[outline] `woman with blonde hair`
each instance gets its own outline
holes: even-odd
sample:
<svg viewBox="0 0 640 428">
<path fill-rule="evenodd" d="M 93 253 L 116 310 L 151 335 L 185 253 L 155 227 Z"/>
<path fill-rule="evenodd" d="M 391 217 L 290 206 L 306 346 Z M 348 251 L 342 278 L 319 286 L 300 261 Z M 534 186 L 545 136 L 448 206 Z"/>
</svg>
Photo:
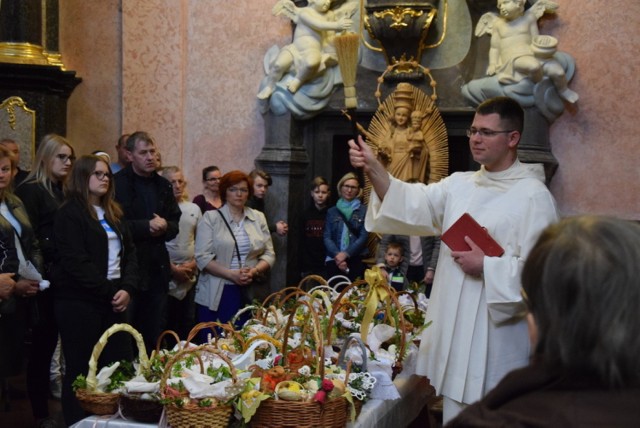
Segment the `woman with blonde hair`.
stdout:
<svg viewBox="0 0 640 428">
<path fill-rule="evenodd" d="M 339 181 L 337 187 L 339 198 L 335 206 L 329 209 L 327 213 L 323 238 L 327 253 L 326 260 L 327 277 L 339 275 L 347 276 L 352 280 L 363 277 L 365 268 L 363 257 L 367 255 L 368 250 L 366 245 L 368 234 L 364 227 L 364 223 L 367 207 L 358 199 L 362 194 L 361 184 L 355 173 L 351 172 L 344 175 Z"/>
<path fill-rule="evenodd" d="M 78 160 L 65 186 L 66 200 L 57 213 L 54 228 L 55 244 L 60 256 L 51 273 L 55 285 L 54 296 L 55 316 L 59 327 L 66 364 L 62 390 L 62 407 L 66 424 L 70 425 L 83 418 L 84 414 L 76 399 L 71 386 L 78 374 L 84 373 L 93 348 L 103 332 L 114 324 L 126 322 L 125 312 L 137 285 L 137 258 L 132 238 L 126 223 L 122 221 L 123 211 L 114 199 L 114 184 L 109 164 L 102 157 L 87 154 Z M 132 359 L 129 337 L 117 335 L 111 338 L 102 353 L 99 366 L 124 359 Z"/>
<path fill-rule="evenodd" d="M 32 163 L 31 172 L 17 188 L 15 193 L 23 202 L 40 247 L 44 263 L 44 277 L 48 280 L 51 268 L 57 261 L 58 257 L 53 242 L 54 221 L 55 215 L 64 198 L 63 185 L 72 168 L 75 157 L 74 150 L 69 141 L 60 135 L 48 134 L 41 140 Z M 37 311 L 33 314 L 32 343 L 27 370 L 27 390 L 31 403 L 33 415 L 40 424 L 49 422 L 48 400 L 50 364 L 58 339 L 58 330 L 54 319 L 52 291 L 49 289 L 37 294 Z"/>
</svg>

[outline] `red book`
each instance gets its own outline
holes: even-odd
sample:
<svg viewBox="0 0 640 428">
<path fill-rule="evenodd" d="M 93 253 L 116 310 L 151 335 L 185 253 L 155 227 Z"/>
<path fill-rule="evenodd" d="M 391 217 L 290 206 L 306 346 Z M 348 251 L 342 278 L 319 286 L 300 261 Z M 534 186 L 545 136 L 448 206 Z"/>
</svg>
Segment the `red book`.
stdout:
<svg viewBox="0 0 640 428">
<path fill-rule="evenodd" d="M 503 248 L 493 239 L 486 229 L 476 222 L 474 218 L 467 213 L 464 213 L 449 229 L 442 234 L 441 239 L 452 251 L 467 251 L 471 250 L 470 246 L 465 242 L 464 237 L 467 236 L 479 246 L 487 256 L 497 257 L 501 256 L 504 252 Z"/>
</svg>

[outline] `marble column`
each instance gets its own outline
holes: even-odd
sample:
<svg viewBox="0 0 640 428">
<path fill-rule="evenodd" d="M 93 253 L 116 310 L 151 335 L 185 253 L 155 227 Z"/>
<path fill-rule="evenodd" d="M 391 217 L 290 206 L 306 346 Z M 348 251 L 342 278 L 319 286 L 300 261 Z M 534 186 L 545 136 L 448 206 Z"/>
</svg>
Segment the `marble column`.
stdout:
<svg viewBox="0 0 640 428">
<path fill-rule="evenodd" d="M 20 97 L 29 108 L 36 111 L 35 141 L 39 141 L 46 133 L 66 134 L 66 115 L 67 101 L 72 91 L 81 81 L 74 71 L 65 70 L 58 50 L 58 0 L 1 0 L 0 5 L 0 102 L 12 96 Z"/>
</svg>

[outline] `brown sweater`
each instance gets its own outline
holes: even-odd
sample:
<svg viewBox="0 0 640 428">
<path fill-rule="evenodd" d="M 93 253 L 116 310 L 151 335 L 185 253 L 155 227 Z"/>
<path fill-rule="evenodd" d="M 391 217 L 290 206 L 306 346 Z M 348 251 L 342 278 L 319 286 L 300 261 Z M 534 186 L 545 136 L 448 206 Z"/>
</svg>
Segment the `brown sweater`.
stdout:
<svg viewBox="0 0 640 428">
<path fill-rule="evenodd" d="M 638 427 L 640 423 L 640 387 L 617 390 L 608 389 L 592 378 L 585 376 L 568 375 L 550 369 L 542 364 L 535 364 L 528 367 L 511 372 L 491 391 L 480 401 L 467 408 L 446 426 L 447 428 L 464 427 L 560 427 L 564 428 L 579 427 Z"/>
</svg>

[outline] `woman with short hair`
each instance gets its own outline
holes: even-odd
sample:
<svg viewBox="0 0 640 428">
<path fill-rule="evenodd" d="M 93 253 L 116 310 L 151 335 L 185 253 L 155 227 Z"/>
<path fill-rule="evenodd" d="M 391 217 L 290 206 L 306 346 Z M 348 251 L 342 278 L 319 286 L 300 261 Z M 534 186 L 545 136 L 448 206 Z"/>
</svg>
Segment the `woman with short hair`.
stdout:
<svg viewBox="0 0 640 428">
<path fill-rule="evenodd" d="M 368 249 L 366 245 L 368 237 L 368 233 L 364 227 L 364 222 L 367 208 L 359 199 L 362 194 L 361 184 L 358 178 L 353 172 L 344 175 L 338 182 L 337 187 L 339 198 L 335 206 L 329 209 L 326 218 L 323 238 L 327 253 L 325 262 L 328 277 L 339 275 L 347 276 L 352 281 L 359 277 L 363 279 L 365 267 L 363 257 L 367 255 Z"/>
<path fill-rule="evenodd" d="M 220 192 L 224 205 L 218 210 L 205 212 L 197 227 L 196 233 L 195 254 L 198 267 L 201 271 L 196 287 L 196 301 L 199 321 L 219 321 L 226 324 L 246 302 L 250 289 L 275 263 L 275 255 L 271 237 L 264 214 L 245 205 L 252 191 L 252 179 L 242 171 L 231 171 L 223 176 L 220 182 Z"/>
</svg>

